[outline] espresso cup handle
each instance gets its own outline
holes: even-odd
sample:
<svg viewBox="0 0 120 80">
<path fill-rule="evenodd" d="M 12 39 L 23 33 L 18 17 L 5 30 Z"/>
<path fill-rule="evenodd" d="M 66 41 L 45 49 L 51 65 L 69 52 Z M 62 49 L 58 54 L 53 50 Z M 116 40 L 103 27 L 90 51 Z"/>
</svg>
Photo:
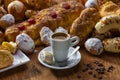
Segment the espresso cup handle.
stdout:
<svg viewBox="0 0 120 80">
<path fill-rule="evenodd" d="M 78 44 L 80 40 L 79 37 L 75 36 L 74 35 L 71 39 L 70 37 L 70 45 L 73 46 L 77 45 Z"/>
</svg>

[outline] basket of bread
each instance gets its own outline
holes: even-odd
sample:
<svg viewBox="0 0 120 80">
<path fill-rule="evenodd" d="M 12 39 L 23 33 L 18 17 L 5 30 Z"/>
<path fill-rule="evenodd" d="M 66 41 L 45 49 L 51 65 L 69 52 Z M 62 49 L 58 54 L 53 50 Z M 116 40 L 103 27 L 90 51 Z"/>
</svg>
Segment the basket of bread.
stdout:
<svg viewBox="0 0 120 80">
<path fill-rule="evenodd" d="M 116 53 L 120 53 L 120 5 L 120 1 L 118 0 L 0 0 L 0 46 L 0 68 L 3 68 L 8 66 L 12 64 L 13 60 L 13 54 L 14 56 L 16 50 L 19 49 L 25 53 L 26 54 L 34 53 L 35 47 L 42 45 L 42 44 L 49 45 L 49 38 L 51 34 L 56 31 L 56 29 L 59 31 L 66 31 L 72 36 L 77 36 L 81 39 L 79 45 L 85 47 L 87 51 L 95 55 L 99 55 L 105 51 Z M 59 30 L 57 29 L 60 28 Z"/>
</svg>

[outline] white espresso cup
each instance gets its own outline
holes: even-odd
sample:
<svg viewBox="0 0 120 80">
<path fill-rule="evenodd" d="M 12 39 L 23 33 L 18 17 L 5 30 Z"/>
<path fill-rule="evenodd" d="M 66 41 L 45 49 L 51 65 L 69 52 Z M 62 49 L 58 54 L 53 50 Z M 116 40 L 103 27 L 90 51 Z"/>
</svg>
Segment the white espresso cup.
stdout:
<svg viewBox="0 0 120 80">
<path fill-rule="evenodd" d="M 70 35 L 65 33 L 59 32 L 58 33 L 54 33 L 51 37 L 50 42 L 51 40 L 51 45 L 54 57 L 55 61 L 58 62 L 63 62 L 67 60 L 67 57 L 69 52 L 68 52 L 70 47 L 77 45 L 79 42 L 79 37 L 76 36 L 70 37 Z"/>
</svg>

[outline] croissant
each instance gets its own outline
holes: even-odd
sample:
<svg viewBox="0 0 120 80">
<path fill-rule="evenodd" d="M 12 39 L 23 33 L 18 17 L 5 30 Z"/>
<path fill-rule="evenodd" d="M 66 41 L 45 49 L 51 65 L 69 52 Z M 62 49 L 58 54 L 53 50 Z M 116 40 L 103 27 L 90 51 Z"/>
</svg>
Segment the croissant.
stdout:
<svg viewBox="0 0 120 80">
<path fill-rule="evenodd" d="M 28 34 L 35 42 L 36 46 L 38 44 L 40 44 L 40 37 L 39 32 L 43 26 L 46 26 L 53 30 L 54 30 L 58 27 L 61 26 L 66 29 L 68 30 L 70 29 L 69 25 L 70 26 L 72 22 L 76 19 L 84 8 L 84 6 L 80 3 L 79 3 L 76 1 L 66 1 L 68 2 L 63 2 L 59 4 L 53 6 L 49 8 L 44 9 L 39 12 L 38 13 L 38 14 L 23 22 L 12 26 L 6 29 L 5 33 L 5 37 L 7 41 L 15 41 L 16 36 L 21 33 L 24 32 Z"/>
<path fill-rule="evenodd" d="M 83 10 L 78 18 L 75 20 L 74 21 L 70 29 L 70 33 L 73 37 L 75 35 L 79 36 L 80 40 L 80 45 L 82 46 L 89 34 L 93 29 L 97 21 L 99 20 L 100 16 L 98 12 L 95 8 L 87 8 Z"/>
</svg>

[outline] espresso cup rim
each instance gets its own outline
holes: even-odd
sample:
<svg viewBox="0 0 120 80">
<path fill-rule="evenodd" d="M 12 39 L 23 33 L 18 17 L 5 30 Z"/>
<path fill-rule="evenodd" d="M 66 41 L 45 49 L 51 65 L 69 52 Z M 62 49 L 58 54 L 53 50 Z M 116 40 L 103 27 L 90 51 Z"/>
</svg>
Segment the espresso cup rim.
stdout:
<svg viewBox="0 0 120 80">
<path fill-rule="evenodd" d="M 69 39 L 70 39 L 70 35 L 67 33 L 62 32 L 59 32 L 52 34 L 51 37 L 52 40 L 59 41 L 53 38 L 53 35 L 60 33 L 67 35 L 67 38 L 65 40 L 61 40 L 61 41 L 65 41 Z"/>
</svg>

